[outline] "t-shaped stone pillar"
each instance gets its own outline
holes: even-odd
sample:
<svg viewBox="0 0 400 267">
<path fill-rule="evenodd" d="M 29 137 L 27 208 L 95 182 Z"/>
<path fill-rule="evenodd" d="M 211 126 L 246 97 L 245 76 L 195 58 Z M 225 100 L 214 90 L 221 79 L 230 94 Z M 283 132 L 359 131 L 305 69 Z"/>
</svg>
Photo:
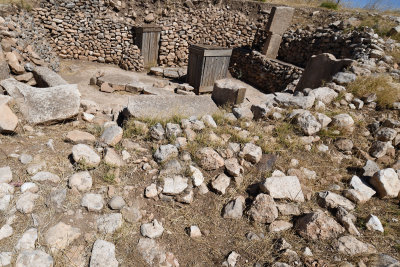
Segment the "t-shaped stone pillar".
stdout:
<svg viewBox="0 0 400 267">
<path fill-rule="evenodd" d="M 262 53 L 268 57 L 274 59 L 277 57 L 283 33 L 285 32 L 290 25 L 292 18 L 294 14 L 294 8 L 288 7 L 273 7 L 267 24 L 267 32 L 268 36 L 263 48 Z"/>
</svg>

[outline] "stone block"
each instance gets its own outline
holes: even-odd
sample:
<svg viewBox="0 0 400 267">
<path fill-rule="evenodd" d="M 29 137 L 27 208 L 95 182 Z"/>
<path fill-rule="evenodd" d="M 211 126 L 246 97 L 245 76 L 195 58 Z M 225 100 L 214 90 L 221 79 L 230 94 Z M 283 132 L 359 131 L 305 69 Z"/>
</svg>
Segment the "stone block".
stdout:
<svg viewBox="0 0 400 267">
<path fill-rule="evenodd" d="M 232 79 L 223 79 L 215 82 L 214 87 L 212 94 L 212 98 L 217 105 L 232 104 L 238 104 L 243 103 L 246 91 L 246 89 L 239 81 Z"/>
<path fill-rule="evenodd" d="M 290 7 L 273 7 L 271 11 L 270 17 L 267 24 L 267 31 L 272 32 L 272 33 L 282 35 L 287 29 L 289 27 L 293 17 L 295 9 Z"/>
<path fill-rule="evenodd" d="M 268 58 L 275 59 L 278 55 L 278 53 L 282 39 L 282 37 L 281 35 L 270 32 L 266 41 L 263 48 L 263 54 L 267 56 Z"/>
<path fill-rule="evenodd" d="M 332 81 L 334 75 L 352 64 L 354 60 L 348 59 L 336 59 L 334 55 L 327 53 L 312 56 L 308 62 L 304 72 L 295 90 L 301 90 L 305 88 L 310 88 L 312 89 L 320 87 L 324 82 L 328 82 Z"/>
</svg>

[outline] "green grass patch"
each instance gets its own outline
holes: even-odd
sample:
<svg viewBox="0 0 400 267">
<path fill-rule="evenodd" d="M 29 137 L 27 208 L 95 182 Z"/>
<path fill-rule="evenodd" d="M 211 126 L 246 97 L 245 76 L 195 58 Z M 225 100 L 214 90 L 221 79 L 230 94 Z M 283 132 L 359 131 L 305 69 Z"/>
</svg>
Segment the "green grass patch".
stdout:
<svg viewBox="0 0 400 267">
<path fill-rule="evenodd" d="M 331 1 L 325 1 L 327 2 L 322 2 L 320 5 L 320 7 L 329 9 L 336 10 L 339 8 L 338 4 Z"/>
</svg>

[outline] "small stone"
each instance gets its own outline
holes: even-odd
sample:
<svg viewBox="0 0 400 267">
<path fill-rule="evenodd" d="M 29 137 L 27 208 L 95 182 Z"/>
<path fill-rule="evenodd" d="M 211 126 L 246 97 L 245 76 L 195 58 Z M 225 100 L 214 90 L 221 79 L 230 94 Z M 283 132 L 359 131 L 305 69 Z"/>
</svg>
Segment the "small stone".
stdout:
<svg viewBox="0 0 400 267">
<path fill-rule="evenodd" d="M 38 173 L 34 175 L 31 179 L 36 182 L 48 182 L 57 183 L 60 181 L 60 177 L 52 173 L 48 172 L 38 172 Z"/>
<path fill-rule="evenodd" d="M 243 147 L 242 151 L 244 155 L 244 159 L 254 164 L 258 163 L 261 159 L 262 155 L 262 150 L 260 147 L 250 143 L 248 143 Z"/>
<path fill-rule="evenodd" d="M 179 124 L 169 123 L 167 123 L 166 128 L 166 136 L 169 138 L 174 137 L 178 137 L 181 133 L 182 135 L 182 130 Z"/>
<path fill-rule="evenodd" d="M 0 266 L 2 267 L 11 266 L 12 254 L 12 252 L 0 252 Z"/>
<path fill-rule="evenodd" d="M 163 226 L 156 220 L 154 220 L 150 223 L 144 224 L 142 224 L 140 229 L 143 236 L 146 237 L 153 239 L 159 237 L 163 234 L 164 230 Z"/>
<path fill-rule="evenodd" d="M 398 176 L 395 170 L 391 168 L 387 168 L 376 172 L 370 180 L 371 185 L 372 185 L 377 192 L 380 198 L 395 198 L 399 195 L 400 189 L 400 181 Z"/>
<path fill-rule="evenodd" d="M 310 248 L 308 247 L 304 247 L 306 248 L 302 249 L 302 254 L 307 257 L 312 257 L 313 255 L 313 254 Z"/>
<path fill-rule="evenodd" d="M 104 162 L 109 165 L 115 167 L 120 167 L 124 165 L 124 163 L 120 157 L 114 149 L 110 148 L 106 148 L 104 158 Z"/>
<path fill-rule="evenodd" d="M 292 228 L 293 226 L 293 224 L 292 223 L 280 220 L 279 220 L 272 222 L 269 226 L 269 231 L 272 232 L 278 232 L 285 231 Z"/>
<path fill-rule="evenodd" d="M 66 137 L 66 141 L 75 144 L 84 143 L 82 144 L 92 143 L 96 141 L 96 137 L 89 133 L 77 130 L 73 130 L 73 131 L 68 132 Z"/>
<path fill-rule="evenodd" d="M 140 210 L 136 207 L 129 207 L 125 206 L 121 211 L 123 217 L 126 221 L 131 223 L 135 223 L 141 220 L 142 219 L 142 215 Z"/>
<path fill-rule="evenodd" d="M 46 242 L 49 246 L 52 252 L 54 253 L 60 250 L 64 249 L 68 246 L 76 239 L 81 235 L 81 232 L 79 228 L 75 228 L 62 222 L 59 222 L 59 223 L 52 227 L 45 233 L 44 237 Z"/>
<path fill-rule="evenodd" d="M 19 157 L 20 162 L 23 164 L 30 164 L 28 163 L 32 162 L 33 158 L 31 155 L 25 154 L 21 154 Z"/>
<path fill-rule="evenodd" d="M 374 161 L 368 160 L 367 161 L 364 167 L 363 168 L 364 171 L 363 176 L 370 177 L 371 177 L 377 172 L 381 169 L 379 167 Z"/>
<path fill-rule="evenodd" d="M 100 138 L 100 142 L 105 143 L 105 144 L 110 146 L 114 146 L 121 141 L 123 134 L 123 130 L 121 127 L 114 125 L 113 126 L 107 127 L 104 131 Z"/>
<path fill-rule="evenodd" d="M 82 164 L 89 167 L 96 167 L 100 162 L 101 161 L 100 156 L 95 153 L 92 148 L 84 144 L 77 144 L 79 145 L 74 145 L 72 149 L 72 155 L 75 162 Z"/>
<path fill-rule="evenodd" d="M 145 192 L 145 197 L 148 198 L 155 198 L 158 194 L 158 192 L 157 185 L 153 183 L 154 184 L 150 184 L 152 185 L 146 187 Z"/>
<path fill-rule="evenodd" d="M 294 201 L 301 202 L 305 201 L 304 197 L 299 180 L 296 176 L 284 176 L 282 177 L 271 177 L 266 179 L 260 186 L 261 191 L 270 194 L 273 198 L 278 199 L 288 199 Z"/>
<path fill-rule="evenodd" d="M 16 264 L 15 267 L 52 267 L 54 263 L 53 258 L 48 254 L 40 250 L 23 250 L 18 256 L 16 260 Z"/>
<path fill-rule="evenodd" d="M 204 181 L 204 177 L 201 171 L 197 168 L 193 166 L 190 166 L 191 176 L 192 181 L 194 186 L 200 186 Z"/>
<path fill-rule="evenodd" d="M 353 126 L 354 125 L 354 121 L 352 117 L 348 114 L 340 114 L 338 115 L 337 115 L 332 118 L 332 122 L 331 125 L 334 126 L 341 128 L 348 128 Z"/>
<path fill-rule="evenodd" d="M 224 160 L 214 149 L 207 147 L 199 150 L 197 154 L 197 158 L 199 159 L 199 164 L 204 170 L 209 171 L 218 169 L 224 166 Z"/>
<path fill-rule="evenodd" d="M 202 236 L 201 232 L 198 226 L 192 225 L 194 226 L 190 226 L 189 231 L 189 236 L 192 238 L 198 238 Z"/>
<path fill-rule="evenodd" d="M 165 137 L 165 131 L 163 127 L 160 123 L 155 124 L 157 125 L 152 126 L 149 130 L 150 136 L 154 139 L 159 140 L 163 140 Z"/>
<path fill-rule="evenodd" d="M 0 170 L 0 183 L 8 183 L 12 181 L 12 172 L 10 167 L 8 166 L 4 167 L 1 167 Z"/>
<path fill-rule="evenodd" d="M 348 210 L 352 210 L 356 207 L 355 206 L 351 201 L 344 197 L 335 193 L 328 191 L 324 191 L 326 192 L 319 192 L 317 201 L 319 205 L 325 208 L 334 209 L 340 206 Z"/>
<path fill-rule="evenodd" d="M 38 237 L 38 233 L 36 228 L 31 228 L 24 232 L 24 233 L 15 246 L 16 251 L 33 250 L 35 249 L 35 243 Z"/>
<path fill-rule="evenodd" d="M 16 209 L 22 213 L 23 213 L 27 214 L 32 212 L 35 206 L 35 201 L 38 197 L 39 199 L 39 195 L 27 191 L 20 196 L 16 203 Z"/>
<path fill-rule="evenodd" d="M 69 179 L 69 183 L 68 183 L 70 188 L 75 188 L 80 191 L 83 192 L 88 191 L 91 189 L 92 185 L 92 178 L 89 172 L 85 171 L 83 172 L 81 172 L 73 174 Z"/>
<path fill-rule="evenodd" d="M 81 206 L 85 207 L 89 210 L 87 211 L 98 211 L 102 210 L 104 203 L 103 197 L 100 194 L 88 193 L 84 195 L 81 201 Z"/>
<path fill-rule="evenodd" d="M 124 200 L 121 196 L 114 196 L 109 202 L 108 204 L 111 209 L 115 210 L 119 210 L 123 208 L 126 204 Z"/>
<path fill-rule="evenodd" d="M 233 267 L 236 266 L 237 261 L 240 256 L 239 254 L 234 251 L 230 252 L 226 260 L 222 265 L 223 266 L 229 267 Z"/>
<path fill-rule="evenodd" d="M 338 239 L 337 244 L 338 251 L 342 253 L 350 256 L 363 255 L 367 255 L 371 254 L 376 253 L 376 251 L 375 247 L 369 244 L 367 244 L 356 239 L 355 237 L 351 236 L 343 236 Z"/>
<path fill-rule="evenodd" d="M 224 174 L 220 174 L 212 181 L 211 185 L 214 190 L 220 194 L 222 194 L 222 195 L 226 193 L 226 189 L 227 189 L 230 183 L 230 178 Z"/>
<path fill-rule="evenodd" d="M 245 202 L 245 198 L 242 196 L 238 196 L 233 200 L 228 203 L 224 208 L 223 213 L 223 218 L 225 218 L 238 219 L 242 217 L 243 213 L 244 206 Z"/>
<path fill-rule="evenodd" d="M 384 229 L 382 224 L 377 216 L 371 214 L 367 219 L 367 221 L 366 226 L 368 230 L 374 231 L 378 231 L 383 233 L 384 231 Z"/>
<path fill-rule="evenodd" d="M 123 222 L 122 215 L 121 213 L 110 213 L 112 214 L 107 214 L 99 216 L 96 221 L 98 231 L 105 234 L 112 234 L 117 230 L 122 227 Z"/>
<path fill-rule="evenodd" d="M 225 167 L 228 174 L 234 177 L 240 176 L 240 175 L 244 173 L 244 170 L 242 166 L 241 166 L 236 158 L 232 158 L 225 160 Z"/>
<path fill-rule="evenodd" d="M 97 239 L 93 246 L 92 253 L 90 259 L 90 263 L 89 267 L 118 267 L 119 264 L 115 257 L 115 245 L 109 242 L 103 240 Z"/>
<path fill-rule="evenodd" d="M 213 128 L 217 128 L 217 124 L 216 123 L 211 115 L 204 115 L 202 118 L 202 120 L 205 124 L 206 125 L 209 127 Z"/>
<path fill-rule="evenodd" d="M 159 163 L 161 163 L 166 161 L 169 159 L 177 157 L 179 153 L 177 147 L 173 145 L 169 144 L 167 145 L 161 145 L 156 151 L 154 155 L 154 159 Z"/>
<path fill-rule="evenodd" d="M 278 210 L 274 201 L 272 197 L 268 195 L 264 194 L 259 194 L 254 201 L 248 213 L 251 218 L 256 222 L 265 223 L 272 223 L 278 216 Z"/>
<path fill-rule="evenodd" d="M 10 225 L 6 224 L 4 225 L 0 228 L 0 241 L 11 236 L 13 233 L 13 229 Z"/>
<path fill-rule="evenodd" d="M 299 235 L 306 238 L 314 240 L 326 240 L 335 237 L 344 232 L 344 228 L 338 224 L 335 220 L 327 215 L 321 211 L 314 212 L 308 213 L 296 220 L 295 228 Z"/>
<path fill-rule="evenodd" d="M 164 180 L 164 184 L 163 193 L 165 194 L 176 195 L 182 193 L 188 186 L 188 179 L 183 177 L 179 175 L 177 175 L 177 176 L 165 178 Z"/>
</svg>

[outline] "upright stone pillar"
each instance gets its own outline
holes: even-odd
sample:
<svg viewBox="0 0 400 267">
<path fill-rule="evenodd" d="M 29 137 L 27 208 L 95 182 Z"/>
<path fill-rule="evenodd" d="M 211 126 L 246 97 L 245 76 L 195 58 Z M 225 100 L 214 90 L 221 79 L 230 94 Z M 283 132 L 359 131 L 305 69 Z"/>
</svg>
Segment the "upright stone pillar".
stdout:
<svg viewBox="0 0 400 267">
<path fill-rule="evenodd" d="M 274 59 L 277 57 L 283 33 L 285 32 L 290 25 L 292 18 L 294 14 L 294 8 L 288 7 L 273 7 L 266 27 L 268 36 L 263 48 L 262 53 L 268 57 Z"/>
<path fill-rule="evenodd" d="M 149 68 L 157 65 L 159 50 L 159 46 L 161 30 L 161 26 L 151 25 L 144 25 L 135 28 L 135 43 L 139 48 L 143 57 L 144 61 L 144 67 Z"/>
</svg>

